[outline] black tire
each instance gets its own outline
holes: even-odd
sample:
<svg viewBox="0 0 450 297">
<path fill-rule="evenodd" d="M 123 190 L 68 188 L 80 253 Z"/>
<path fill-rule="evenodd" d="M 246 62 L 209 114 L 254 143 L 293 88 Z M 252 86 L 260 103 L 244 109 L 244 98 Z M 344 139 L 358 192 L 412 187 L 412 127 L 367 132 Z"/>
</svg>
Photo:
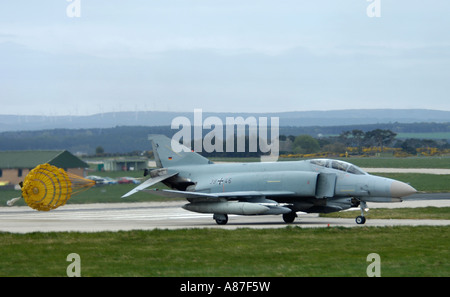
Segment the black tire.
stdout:
<svg viewBox="0 0 450 297">
<path fill-rule="evenodd" d="M 285 223 L 293 223 L 295 219 L 296 215 L 297 216 L 295 212 L 292 211 L 292 212 L 284 214 L 283 215 L 283 219 Z"/>
<path fill-rule="evenodd" d="M 227 224 L 228 220 L 228 216 L 225 214 L 224 213 L 224 218 L 222 219 L 215 219 L 216 223 L 219 225 L 223 225 Z"/>
<path fill-rule="evenodd" d="M 367 219 L 363 216 L 359 216 L 355 218 L 357 219 L 355 220 L 357 224 L 365 224 L 366 220 Z"/>
</svg>

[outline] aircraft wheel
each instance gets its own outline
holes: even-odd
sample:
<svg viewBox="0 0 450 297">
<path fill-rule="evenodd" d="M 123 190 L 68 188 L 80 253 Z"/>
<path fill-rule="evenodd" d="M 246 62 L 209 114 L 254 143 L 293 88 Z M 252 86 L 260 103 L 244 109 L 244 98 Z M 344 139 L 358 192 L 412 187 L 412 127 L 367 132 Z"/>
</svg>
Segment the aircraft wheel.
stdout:
<svg viewBox="0 0 450 297">
<path fill-rule="evenodd" d="M 217 215 L 215 213 L 214 218 L 215 220 L 218 225 L 223 225 L 227 224 L 228 220 L 228 218 L 227 214 L 223 214 Z"/>
<path fill-rule="evenodd" d="M 358 216 L 355 221 L 356 221 L 357 224 L 364 224 L 366 222 L 366 218 L 363 216 Z"/>
<path fill-rule="evenodd" d="M 297 216 L 295 212 L 293 210 L 292 212 L 284 214 L 283 215 L 283 219 L 285 223 L 292 223 L 294 221 L 296 216 Z"/>
</svg>

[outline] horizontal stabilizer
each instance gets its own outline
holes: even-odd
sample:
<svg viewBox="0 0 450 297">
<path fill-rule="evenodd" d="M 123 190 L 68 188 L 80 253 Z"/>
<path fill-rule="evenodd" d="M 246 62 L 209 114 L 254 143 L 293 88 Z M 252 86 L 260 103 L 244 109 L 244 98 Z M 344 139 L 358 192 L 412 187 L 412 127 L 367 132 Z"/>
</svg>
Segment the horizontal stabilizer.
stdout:
<svg viewBox="0 0 450 297">
<path fill-rule="evenodd" d="M 124 198 L 129 196 L 135 193 L 153 185 L 157 183 L 165 180 L 169 178 L 178 174 L 178 172 L 174 172 L 176 173 L 162 175 L 152 178 L 149 179 L 144 182 L 127 193 L 120 198 Z"/>
</svg>

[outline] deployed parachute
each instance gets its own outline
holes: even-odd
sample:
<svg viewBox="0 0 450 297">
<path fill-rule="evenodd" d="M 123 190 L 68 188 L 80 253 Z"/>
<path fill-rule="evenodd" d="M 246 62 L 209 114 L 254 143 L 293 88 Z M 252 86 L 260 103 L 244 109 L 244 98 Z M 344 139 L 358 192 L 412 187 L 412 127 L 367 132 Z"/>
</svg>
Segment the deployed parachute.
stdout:
<svg viewBox="0 0 450 297">
<path fill-rule="evenodd" d="M 62 169 L 46 163 L 38 166 L 31 170 L 25 178 L 22 188 L 22 196 L 27 204 L 32 208 L 41 211 L 48 211 L 64 205 L 70 197 L 95 185 L 95 181 L 84 178 L 67 172 Z M 14 203 L 16 201 L 10 201 L 13 203 L 8 203 L 9 205 Z"/>
</svg>

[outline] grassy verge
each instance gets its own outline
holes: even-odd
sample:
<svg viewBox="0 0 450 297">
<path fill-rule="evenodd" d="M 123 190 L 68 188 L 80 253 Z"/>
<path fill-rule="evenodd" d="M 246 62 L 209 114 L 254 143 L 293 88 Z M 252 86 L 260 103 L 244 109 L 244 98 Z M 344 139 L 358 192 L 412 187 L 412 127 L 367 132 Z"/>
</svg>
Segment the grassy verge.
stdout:
<svg viewBox="0 0 450 297">
<path fill-rule="evenodd" d="M 439 168 L 446 169 L 450 168 L 450 157 L 446 156 L 441 157 L 410 157 L 406 158 L 384 157 L 361 157 L 339 158 L 332 158 L 335 159 L 340 159 L 356 165 L 360 167 L 375 168 Z M 217 162 L 260 162 L 260 158 L 211 158 L 212 161 Z M 279 161 L 287 161 L 306 160 L 309 158 L 279 158 Z"/>
<path fill-rule="evenodd" d="M 419 191 L 431 193 L 436 192 L 450 192 L 450 179 L 448 175 L 434 175 L 428 174 L 406 173 L 376 173 L 375 175 L 393 179 L 408 183 L 412 186 Z"/>
<path fill-rule="evenodd" d="M 81 276 L 366 276 L 366 269 L 369 264 L 366 260 L 368 253 L 379 253 L 381 260 L 381 276 L 450 276 L 449 249 L 449 227 L 392 227 L 332 228 L 304 229 L 297 227 L 288 227 L 284 229 L 265 229 L 261 230 L 241 229 L 231 231 L 219 229 L 200 229 L 83 233 L 44 233 L 18 234 L 0 233 L 0 276 L 65 276 L 67 265 L 66 258 L 69 253 L 76 253 L 81 256 Z"/>
<path fill-rule="evenodd" d="M 450 157 L 446 156 L 442 157 L 410 157 L 406 158 L 384 157 L 361 157 L 339 158 L 332 158 L 335 159 L 339 159 L 351 163 L 360 167 L 369 168 L 433 168 L 450 169 Z M 280 158 L 280 161 L 286 161 L 303 160 L 297 158 Z"/>
<path fill-rule="evenodd" d="M 342 160 L 349 162 L 356 165 L 360 167 L 377 168 L 440 168 L 444 169 L 446 168 L 450 168 L 450 157 L 419 157 L 397 158 L 392 157 L 380 158 L 359 158 L 343 158 Z"/>
<path fill-rule="evenodd" d="M 390 209 L 384 208 L 370 209 L 370 211 L 365 213 L 365 216 L 369 219 L 429 219 L 450 220 L 450 207 L 425 207 L 421 208 L 400 208 Z M 321 217 L 346 218 L 355 218 L 360 215 L 361 211 L 358 210 L 354 211 L 344 211 L 332 213 L 324 214 L 320 214 Z"/>
</svg>

